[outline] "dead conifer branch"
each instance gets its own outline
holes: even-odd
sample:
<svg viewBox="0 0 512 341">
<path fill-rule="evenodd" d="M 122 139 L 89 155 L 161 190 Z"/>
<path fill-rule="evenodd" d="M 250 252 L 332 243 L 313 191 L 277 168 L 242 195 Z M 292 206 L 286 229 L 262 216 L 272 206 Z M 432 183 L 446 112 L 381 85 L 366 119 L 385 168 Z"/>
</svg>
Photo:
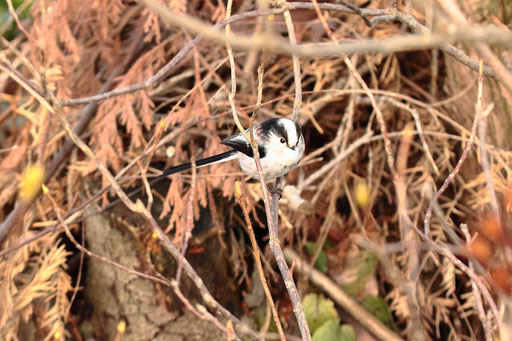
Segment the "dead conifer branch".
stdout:
<svg viewBox="0 0 512 341">
<path fill-rule="evenodd" d="M 445 243 L 434 242 L 430 237 L 422 232 L 410 219 L 407 215 L 403 216 L 405 222 L 410 225 L 411 228 L 415 230 L 422 240 L 423 239 L 432 250 L 437 252 L 446 257 L 458 268 L 466 274 L 478 287 L 490 308 L 490 309 L 496 322 L 500 333 L 504 332 L 502 317 L 496 304 L 486 284 L 475 271 L 462 262 Z"/>
<path fill-rule="evenodd" d="M 180 252 L 172 243 L 158 225 L 148 210 L 144 206 L 140 200 L 135 203 L 131 201 L 110 172 L 102 163 L 91 150 L 80 138 L 73 130 L 67 121 L 65 116 L 62 112 L 60 108 L 55 108 L 43 98 L 34 93 L 31 94 L 48 110 L 59 117 L 61 123 L 68 135 L 72 140 L 89 158 L 93 160 L 104 177 L 105 177 L 116 193 L 126 206 L 135 213 L 141 214 L 149 223 L 163 244 L 167 251 L 169 251 L 176 261 L 180 261 Z M 201 279 L 189 263 L 184 258 L 182 262 L 183 268 L 187 274 L 194 282 L 200 291 L 205 302 L 211 307 L 223 314 L 226 318 L 231 319 L 238 324 L 241 322 L 233 316 L 213 298 Z"/>
<path fill-rule="evenodd" d="M 359 9 L 363 18 L 373 16 L 369 23 L 390 22 L 397 20 L 405 24 L 414 31 L 422 35 L 420 40 L 416 35 L 390 38 L 383 42 L 377 41 L 362 41 L 354 43 L 345 43 L 334 45 L 321 44 L 303 45 L 291 48 L 295 45 L 286 46 L 286 42 L 274 42 L 271 46 L 268 42 L 269 36 L 262 40 L 259 36 L 248 38 L 239 38 L 234 46 L 244 48 L 248 50 L 266 50 L 270 52 L 290 54 L 307 57 L 335 56 L 342 54 L 351 54 L 369 52 L 386 54 L 406 50 L 416 49 L 439 48 L 473 70 L 478 70 L 478 61 L 471 58 L 461 50 L 454 47 L 450 42 L 466 42 L 468 38 L 470 42 L 476 39 L 484 40 L 490 37 L 498 37 L 502 39 L 494 43 L 508 43 L 504 31 L 491 27 L 464 27 L 452 34 L 455 38 L 444 34 L 435 35 L 422 25 L 412 16 L 404 14 L 394 9 Z M 62 106 L 69 106 L 83 104 L 103 100 L 128 93 L 146 89 L 158 83 L 177 66 L 190 51 L 204 38 L 212 38 L 204 33 L 209 31 L 219 42 L 227 43 L 225 35 L 214 30 L 233 22 L 244 20 L 252 17 L 279 14 L 286 10 L 307 9 L 314 9 L 314 3 L 288 2 L 285 8 L 270 10 L 258 10 L 233 15 L 212 27 L 202 24 L 198 26 L 196 21 L 190 22 L 186 17 L 177 19 L 179 23 L 188 23 L 186 28 L 199 35 L 179 51 L 177 55 L 154 75 L 144 82 L 92 96 L 61 101 Z M 352 13 L 356 11 L 342 5 L 319 3 L 317 8 Z M 154 10 L 165 14 L 167 19 L 175 23 L 176 16 L 163 7 L 157 5 Z M 484 66 L 484 75 L 495 79 L 495 74 L 488 66 Z M 479 38 L 474 38 L 477 32 Z M 472 33 L 467 33 L 469 28 Z"/>
<path fill-rule="evenodd" d="M 18 224 L 20 219 L 24 216 L 30 206 L 36 198 L 28 204 L 19 203 L 15 208 L 0 225 L 0 246 L 5 239 L 10 231 Z M 68 139 L 55 155 L 50 163 L 46 168 L 44 183 L 48 182 L 55 174 L 56 170 L 60 167 L 74 146 L 73 140 Z M 97 107 L 97 103 L 91 103 L 81 110 L 79 116 L 80 117 L 74 129 L 80 135 L 85 129 L 96 111 Z M 105 92 L 111 87 L 115 79 L 121 72 L 131 57 L 131 55 L 127 55 L 122 62 L 112 73 L 100 89 L 100 93 Z M 15 73 L 11 73 L 11 77 L 19 82 L 19 84 L 23 87 L 36 98 L 42 98 L 42 95 L 28 83 L 25 82 L 23 78 L 17 78 Z"/>
<path fill-rule="evenodd" d="M 101 214 L 88 208 L 103 198 L 103 209 L 145 222 L 142 235 L 130 224 L 119 227 L 132 232 L 148 267 L 143 273 L 162 279 L 165 283 L 149 278 L 166 299 L 172 299 L 199 323 L 209 320 L 230 339 L 241 338 L 293 338 L 300 333 L 289 301 L 303 303 L 314 340 L 319 328 L 311 321 L 310 296 L 322 296 L 320 288 L 283 259 L 280 244 L 308 254 L 308 261 L 363 306 L 377 305 L 390 312 L 386 324 L 406 339 L 507 339 L 512 319 L 507 318 L 512 290 L 512 240 L 505 231 L 512 216 L 512 143 L 507 134 L 512 128 L 507 110 L 511 97 L 508 52 L 511 41 L 506 24 L 510 14 L 506 8 L 488 8 L 486 17 L 472 6 L 451 0 L 398 2 L 396 8 L 381 0 L 361 9 L 347 3 L 265 1 L 237 3 L 173 1 L 165 5 L 186 24 L 170 25 L 141 3 L 116 2 L 124 11 L 113 11 L 113 2 L 82 2 L 65 9 L 60 1 L 49 11 L 35 3 L 30 14 L 17 8 L 18 20 L 36 42 L 20 31 L 14 20 L 0 44 L 0 234 L 8 235 L 0 252 L 0 267 L 14 291 L 0 284 L 0 304 L 14 312 L 20 282 L 31 294 L 35 281 L 25 281 L 32 262 L 44 259 L 40 256 L 58 247 L 62 236 L 68 252 L 95 259 L 66 241 L 80 223 L 88 224 Z M 227 151 L 218 142 L 233 131 L 233 120 L 252 145 L 253 125 L 270 117 L 296 117 L 297 106 L 307 149 L 301 163 L 275 186 L 284 189 L 281 201 L 261 182 L 246 185 L 246 215 L 233 204 L 235 178 L 244 175 L 233 161 L 200 168 L 154 185 L 160 169 L 191 161 L 186 147 L 196 143 L 203 157 Z M 261 289 L 250 291 L 257 304 L 249 306 L 243 291 L 251 287 L 250 266 L 254 264 L 245 228 L 248 213 L 257 238 L 270 238 L 270 246 L 260 258 L 266 276 L 279 285 L 268 288 L 279 307 L 270 308 Z M 48 168 L 44 183 L 52 194 L 32 201 L 17 200 L 25 168 L 36 161 Z M 79 338 L 83 316 L 74 308 L 85 303 L 77 294 L 70 312 L 71 328 L 60 328 L 69 305 L 58 303 L 59 314 L 51 314 L 56 327 Z M 179 282 L 162 278 L 151 265 L 154 250 L 162 251 L 185 277 Z M 229 262 L 189 265 L 211 251 L 212 241 L 219 244 Z M 228 306 L 245 318 L 258 316 L 259 331 L 250 330 L 220 305 L 226 297 L 233 299 Z M 106 167 L 101 168 L 67 136 L 72 125 L 76 135 Z M 338 312 L 337 328 L 356 327 L 351 317 L 340 315 L 339 305 L 324 297 Z M 126 193 L 131 211 L 124 208 L 112 187 L 116 182 Z M 282 321 L 283 334 L 267 333 L 272 317 Z M 198 277 L 202 270 L 230 274 L 225 283 L 217 276 Z M 190 251 L 189 233 L 195 224 L 204 228 L 193 230 L 198 244 Z M 65 131 L 57 112 L 50 114 L 46 104 L 63 114 L 70 127 Z M 60 275 L 49 284 L 61 286 L 55 297 L 65 298 Z M 131 198 L 132 193 L 143 191 L 147 206 Z M 189 283 L 201 306 L 194 304 L 185 290 Z M 295 278 L 301 294 L 284 290 Z M 165 219 L 167 230 L 149 214 L 151 210 Z M 223 289 L 214 299 L 207 290 L 210 286 Z M 59 109 L 68 105 L 89 103 L 83 111 L 69 107 Z M 366 329 L 353 328 L 358 339 Z M 256 167 L 261 173 L 261 163 L 256 152 Z M 36 316 L 36 327 L 47 332 Z M 119 274 L 118 267 L 102 264 Z M 184 26 L 194 24 L 195 31 Z"/>
</svg>

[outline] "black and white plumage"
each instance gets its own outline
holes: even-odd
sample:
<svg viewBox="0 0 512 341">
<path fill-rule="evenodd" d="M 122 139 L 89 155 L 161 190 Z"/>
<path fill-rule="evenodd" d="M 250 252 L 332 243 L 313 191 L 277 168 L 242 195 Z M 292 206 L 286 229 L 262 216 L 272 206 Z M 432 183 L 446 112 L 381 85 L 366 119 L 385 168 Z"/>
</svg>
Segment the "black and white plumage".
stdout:
<svg viewBox="0 0 512 341">
<path fill-rule="evenodd" d="M 302 157 L 305 149 L 305 144 L 301 129 L 297 122 L 290 119 L 282 118 L 275 118 L 259 123 L 253 127 L 253 136 L 258 145 L 258 150 L 265 181 L 269 181 L 285 175 L 298 164 Z M 238 159 L 242 171 L 254 179 L 258 179 L 258 174 L 253 155 L 253 151 L 251 145 L 242 134 L 238 133 L 223 140 L 221 143 L 234 149 L 223 153 L 195 161 L 197 168 L 213 164 L 225 162 L 236 159 Z M 192 168 L 192 166 L 189 162 L 166 170 L 157 178 L 160 178 Z M 249 128 L 246 132 L 249 137 Z"/>
</svg>

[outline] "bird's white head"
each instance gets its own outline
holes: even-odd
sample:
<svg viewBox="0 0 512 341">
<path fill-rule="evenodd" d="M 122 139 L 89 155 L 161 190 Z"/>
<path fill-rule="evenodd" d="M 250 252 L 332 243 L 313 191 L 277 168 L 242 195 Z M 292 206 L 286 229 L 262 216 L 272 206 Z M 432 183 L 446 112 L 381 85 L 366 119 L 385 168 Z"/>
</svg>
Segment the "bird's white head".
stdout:
<svg viewBox="0 0 512 341">
<path fill-rule="evenodd" d="M 265 121 L 255 127 L 256 133 L 260 138 L 260 142 L 265 142 L 262 144 L 266 145 L 271 142 L 272 145 L 283 145 L 293 150 L 301 144 L 304 144 L 301 128 L 298 123 L 290 119 L 284 118 L 278 118 Z"/>
</svg>

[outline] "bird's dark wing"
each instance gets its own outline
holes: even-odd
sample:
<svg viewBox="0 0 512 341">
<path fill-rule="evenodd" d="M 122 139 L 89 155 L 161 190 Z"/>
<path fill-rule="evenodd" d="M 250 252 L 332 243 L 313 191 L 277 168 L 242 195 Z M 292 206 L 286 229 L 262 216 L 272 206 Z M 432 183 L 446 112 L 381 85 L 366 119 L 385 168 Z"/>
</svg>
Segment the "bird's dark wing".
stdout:
<svg viewBox="0 0 512 341">
<path fill-rule="evenodd" d="M 253 157 L 253 152 L 252 148 L 248 142 L 242 134 L 237 134 L 226 138 L 220 143 L 230 147 L 250 157 Z M 258 150 L 260 158 L 265 157 L 266 153 L 265 148 L 258 144 Z"/>
</svg>

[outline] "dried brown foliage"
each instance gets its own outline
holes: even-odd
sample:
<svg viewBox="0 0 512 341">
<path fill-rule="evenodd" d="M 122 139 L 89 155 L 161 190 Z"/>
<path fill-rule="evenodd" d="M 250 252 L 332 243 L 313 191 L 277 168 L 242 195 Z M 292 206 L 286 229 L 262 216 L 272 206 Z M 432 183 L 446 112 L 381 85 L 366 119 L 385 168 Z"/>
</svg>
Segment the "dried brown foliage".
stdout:
<svg viewBox="0 0 512 341">
<path fill-rule="evenodd" d="M 355 298 L 370 294 L 386 299 L 399 335 L 407 339 L 441 339 L 445 340 L 509 338 L 512 328 L 510 298 L 512 269 L 510 224 L 512 170 L 509 107 L 512 91 L 506 75 L 497 71 L 496 59 L 506 68 L 509 52 L 496 46 L 490 58 L 484 41 L 470 46 L 455 45 L 471 59 L 470 68 L 438 49 L 422 49 L 329 56 L 300 58 L 302 97 L 299 120 L 308 146 L 303 163 L 285 178 L 295 194 L 284 195 L 279 212 L 281 245 L 294 249 L 306 259 L 306 241 L 316 242 L 314 258 L 326 253 L 329 276 L 335 286 L 358 281 L 361 252 L 368 251 L 378 259 L 378 266 L 367 275 Z M 19 206 L 28 205 L 2 245 L 0 264 L 0 338 L 8 340 L 22 339 L 21 327 L 32 323 L 40 339 L 63 338 L 77 332 L 67 320 L 73 288 L 65 263 L 72 257 L 62 242 L 63 230 L 52 227 L 78 207 L 77 215 L 65 223 L 78 236 L 84 202 L 110 183 L 95 161 L 76 149 L 49 174 L 48 169 L 69 138 L 58 117 L 43 104 L 43 100 L 61 111 L 73 127 L 85 116 L 86 105 L 70 106 L 64 100 L 85 97 L 147 81 L 196 37 L 190 30 L 171 28 L 157 13 L 134 1 L 58 1 L 33 1 L 30 18 L 22 22 L 28 35 L 21 33 L 11 41 L 2 40 L 0 55 L 0 220 L 7 224 L 9 215 Z M 231 87 L 230 68 L 225 44 L 214 39 L 198 43 L 165 77 L 146 89 L 100 100 L 85 128 L 79 134 L 103 165 L 114 174 L 123 173 L 119 183 L 144 187 L 135 175 L 157 173 L 160 168 L 223 152 L 220 140 L 235 131 L 228 95 Z M 234 276 L 247 292 L 252 286 L 248 264 L 252 264 L 248 250 L 232 227 L 246 225 L 233 199 L 235 180 L 244 178 L 235 162 L 198 169 L 194 180 L 189 174 L 174 175 L 164 195 L 153 195 L 160 208 L 155 217 L 164 221 L 164 230 L 177 246 L 187 245 L 187 228 L 208 210 L 216 234 L 229 251 Z M 397 16 L 392 1 L 378 0 L 367 3 L 374 26 L 368 27 L 360 15 L 321 7 L 322 21 L 314 9 L 291 10 L 297 42 L 333 44 L 405 36 L 410 32 L 421 32 L 412 22 L 431 27 L 431 10 L 442 19 L 462 22 L 451 1 L 434 1 L 432 7 L 403 1 Z M 273 53 L 277 48 L 270 43 L 266 52 L 238 48 L 234 40 L 233 49 L 237 79 L 236 108 L 246 127 L 258 97 L 257 67 L 263 65 L 262 102 L 258 119 L 291 115 L 295 94 L 292 53 Z M 233 37 L 258 38 L 261 31 L 286 43 L 287 30 L 283 15 L 253 17 L 231 23 Z M 223 2 L 168 0 L 162 2 L 174 12 L 215 26 L 227 13 Z M 295 334 L 291 309 L 267 251 L 263 264 L 285 329 Z M 33 199 L 17 198 L 22 174 L 33 163 L 47 170 L 44 183 L 50 193 Z M 508 20 L 506 11 L 467 0 L 461 15 L 471 21 L 505 26 Z M 242 190 L 256 231 L 264 225 L 260 184 L 245 183 Z M 252 1 L 235 1 L 232 16 L 256 9 Z M 153 253 L 161 251 L 147 235 L 140 239 Z M 316 290 L 301 275 L 301 294 Z M 212 315 L 210 320 L 225 332 L 225 320 Z M 480 57 L 486 66 L 482 73 L 493 77 L 479 77 L 477 67 Z M 25 244 L 21 244 L 48 228 L 57 233 L 41 235 Z M 437 32 L 450 32 L 441 19 Z M 80 323 L 88 317 L 78 315 L 73 317 Z M 135 167 L 124 168 L 136 158 Z M 432 44 L 447 52 L 446 45 Z M 111 200 L 103 193 L 103 205 Z M 112 81 L 113 87 L 101 88 Z"/>
</svg>

